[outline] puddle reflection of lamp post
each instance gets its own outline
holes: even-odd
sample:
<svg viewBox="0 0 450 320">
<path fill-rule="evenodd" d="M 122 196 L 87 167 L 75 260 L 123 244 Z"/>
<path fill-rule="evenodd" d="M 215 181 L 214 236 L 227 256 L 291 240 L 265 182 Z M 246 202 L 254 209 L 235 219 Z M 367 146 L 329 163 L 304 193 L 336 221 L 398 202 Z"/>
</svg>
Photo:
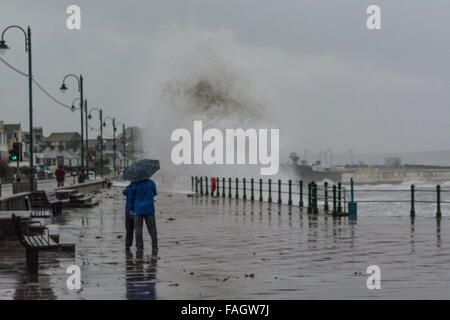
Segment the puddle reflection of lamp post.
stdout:
<svg viewBox="0 0 450 320">
<path fill-rule="evenodd" d="M 84 139 L 83 118 L 83 106 L 84 102 L 83 95 L 83 78 L 81 74 L 78 78 L 78 76 L 74 74 L 67 74 L 63 79 L 60 89 L 63 92 L 67 91 L 67 88 L 65 84 L 65 80 L 70 77 L 72 77 L 76 79 L 78 84 L 78 90 L 80 94 L 80 106 L 81 126 L 81 170 L 80 183 L 84 182 L 86 173 L 85 171 L 84 160 Z"/>
<path fill-rule="evenodd" d="M 97 111 L 99 115 L 100 125 L 100 168 L 101 166 L 100 171 L 101 176 L 103 179 L 103 120 L 102 109 L 96 108 L 91 108 L 88 115 L 88 119 L 90 120 L 93 118 L 91 114 L 92 111 Z"/>
<path fill-rule="evenodd" d="M 31 30 L 29 25 L 26 32 L 21 26 L 11 25 L 3 30 L 0 42 L 0 53 L 4 53 L 9 48 L 4 39 L 5 32 L 10 29 L 14 28 L 18 29 L 22 31 L 25 37 L 25 50 L 28 54 L 28 72 L 29 94 L 29 113 L 30 139 L 29 137 L 30 145 L 30 172 L 29 177 L 30 191 L 34 191 L 34 155 L 33 132 L 33 120 L 32 116 L 33 112 L 32 104 L 33 106 L 32 91 L 32 80 L 33 82 L 32 73 L 32 65 Z"/>
<path fill-rule="evenodd" d="M 113 174 L 115 177 L 116 173 L 116 144 L 115 133 L 117 129 L 116 127 L 115 118 L 108 117 L 104 119 L 103 126 L 106 127 L 106 122 L 107 120 L 111 120 L 112 121 L 113 133 Z"/>
</svg>

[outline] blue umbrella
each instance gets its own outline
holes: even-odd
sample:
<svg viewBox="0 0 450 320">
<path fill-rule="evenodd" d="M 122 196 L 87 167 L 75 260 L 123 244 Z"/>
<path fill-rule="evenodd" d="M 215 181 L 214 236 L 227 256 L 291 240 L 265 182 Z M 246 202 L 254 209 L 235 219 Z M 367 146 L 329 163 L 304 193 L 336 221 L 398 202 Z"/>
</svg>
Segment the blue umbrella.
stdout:
<svg viewBox="0 0 450 320">
<path fill-rule="evenodd" d="M 143 159 L 135 162 L 124 170 L 123 177 L 124 179 L 129 181 L 136 182 L 150 178 L 150 177 L 160 169 L 160 164 L 159 160 Z"/>
</svg>

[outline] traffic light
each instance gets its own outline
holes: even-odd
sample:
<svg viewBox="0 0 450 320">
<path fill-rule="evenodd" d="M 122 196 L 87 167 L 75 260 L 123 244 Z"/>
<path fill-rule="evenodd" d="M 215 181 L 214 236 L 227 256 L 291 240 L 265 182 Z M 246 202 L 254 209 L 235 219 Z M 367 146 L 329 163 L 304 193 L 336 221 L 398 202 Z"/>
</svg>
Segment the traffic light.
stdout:
<svg viewBox="0 0 450 320">
<path fill-rule="evenodd" d="M 14 142 L 13 144 L 13 148 L 9 151 L 10 155 L 9 160 L 16 161 L 22 161 L 22 144 L 19 142 Z"/>
</svg>

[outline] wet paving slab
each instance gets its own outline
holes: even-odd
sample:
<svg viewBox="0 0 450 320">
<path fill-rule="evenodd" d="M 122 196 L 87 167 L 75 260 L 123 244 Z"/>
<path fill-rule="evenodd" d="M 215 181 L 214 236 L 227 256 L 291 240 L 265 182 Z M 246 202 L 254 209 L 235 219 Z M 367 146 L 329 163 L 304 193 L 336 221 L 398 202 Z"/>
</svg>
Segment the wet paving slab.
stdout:
<svg viewBox="0 0 450 320">
<path fill-rule="evenodd" d="M 157 224 L 160 250 L 156 255 L 152 255 L 150 237 L 144 229 L 145 252 L 141 254 L 133 248 L 130 252 L 125 251 L 124 199 L 120 188 L 114 187 L 96 195 L 101 205 L 90 209 L 66 209 L 61 217 L 42 220 L 61 235 L 61 242 L 77 244 L 75 254 L 51 252 L 41 252 L 39 278 L 31 279 L 24 270 L 25 252 L 17 241 L 0 242 L 0 299 L 7 299 L 385 299 L 450 298 L 450 251 L 448 243 L 449 218 L 417 217 L 413 222 L 408 215 L 388 216 L 359 216 L 356 224 L 350 223 L 346 217 L 335 218 L 324 214 L 310 215 L 296 207 L 215 197 L 190 197 L 186 194 L 163 192 L 157 197 Z M 66 285 L 67 277 L 66 270 L 69 265 L 78 265 L 81 270 L 81 290 L 69 290 Z M 381 290 L 368 290 L 366 283 L 369 276 L 365 271 L 369 265 L 378 265 L 381 270 Z"/>
</svg>

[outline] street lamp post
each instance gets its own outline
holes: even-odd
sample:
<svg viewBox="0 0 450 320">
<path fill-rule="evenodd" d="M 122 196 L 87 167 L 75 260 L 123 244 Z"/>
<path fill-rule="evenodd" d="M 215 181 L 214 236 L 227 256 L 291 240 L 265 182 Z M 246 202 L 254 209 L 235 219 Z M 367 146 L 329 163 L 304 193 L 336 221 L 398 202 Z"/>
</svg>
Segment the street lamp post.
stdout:
<svg viewBox="0 0 450 320">
<path fill-rule="evenodd" d="M 103 122 L 102 109 L 95 108 L 91 108 L 88 115 L 88 119 L 91 120 L 92 118 L 91 112 L 95 110 L 96 111 L 99 113 L 100 125 L 100 167 L 101 165 L 100 174 L 103 179 Z"/>
<path fill-rule="evenodd" d="M 124 165 L 123 165 L 125 169 L 126 165 L 127 167 L 128 161 L 126 149 L 127 142 L 126 137 L 125 124 L 122 124 L 122 129 L 123 147 Z"/>
<path fill-rule="evenodd" d="M 103 126 L 106 126 L 106 120 L 110 120 L 112 121 L 113 131 L 113 171 L 114 177 L 116 174 L 116 144 L 115 133 L 117 129 L 116 127 L 115 118 L 107 117 L 104 121 Z"/>
<path fill-rule="evenodd" d="M 86 153 L 86 178 L 89 179 L 89 170 L 88 155 L 89 151 L 88 136 L 88 107 L 87 100 L 86 98 L 84 103 L 85 117 L 85 135 Z"/>
<path fill-rule="evenodd" d="M 9 29 L 16 28 L 22 31 L 25 37 L 25 50 L 28 54 L 28 71 L 29 93 L 29 117 L 30 135 L 30 171 L 29 177 L 30 191 L 34 191 L 34 159 L 33 127 L 33 110 L 32 87 L 32 80 L 33 82 L 32 73 L 32 55 L 31 34 L 31 30 L 29 25 L 26 32 L 21 26 L 11 25 L 13 26 L 9 26 L 3 30 L 0 42 L 0 51 L 4 50 L 9 49 L 4 39 L 5 32 Z"/>
<path fill-rule="evenodd" d="M 126 141 L 125 128 L 125 124 L 118 122 L 115 124 L 122 125 L 122 139 L 123 155 L 123 168 L 127 167 L 126 166 L 125 162 L 126 156 Z"/>
<path fill-rule="evenodd" d="M 80 182 L 84 182 L 85 176 L 84 155 L 84 140 L 83 135 L 84 137 L 83 120 L 83 107 L 84 103 L 83 94 L 83 78 L 81 74 L 78 78 L 78 76 L 74 74 L 67 74 L 63 79 L 62 85 L 61 85 L 60 89 L 63 93 L 64 92 L 68 89 L 67 88 L 65 84 L 65 80 L 70 77 L 72 77 L 76 79 L 78 84 L 78 89 L 80 93 L 80 108 L 81 128 L 81 171 Z"/>
</svg>

